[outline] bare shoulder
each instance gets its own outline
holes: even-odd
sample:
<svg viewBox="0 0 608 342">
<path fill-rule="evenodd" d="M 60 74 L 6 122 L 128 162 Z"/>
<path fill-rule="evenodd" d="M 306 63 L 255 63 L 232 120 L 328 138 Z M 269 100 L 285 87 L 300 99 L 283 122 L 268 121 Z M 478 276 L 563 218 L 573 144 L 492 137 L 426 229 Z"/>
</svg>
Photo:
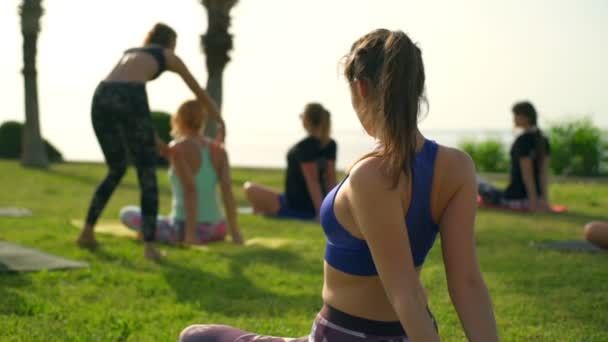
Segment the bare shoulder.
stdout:
<svg viewBox="0 0 608 342">
<path fill-rule="evenodd" d="M 437 167 L 441 168 L 443 175 L 449 183 L 456 184 L 461 184 L 475 178 L 476 173 L 475 169 L 475 165 L 471 157 L 465 152 L 455 148 L 440 145 L 437 160 Z"/>
<path fill-rule="evenodd" d="M 169 148 L 172 155 L 177 156 L 188 156 L 192 154 L 196 153 L 196 145 L 190 141 L 183 139 L 172 140 L 169 144 Z"/>
<path fill-rule="evenodd" d="M 380 157 L 371 156 L 360 161 L 354 165 L 349 174 L 349 183 L 351 188 L 355 191 L 359 191 L 362 193 L 377 193 L 394 190 L 392 179 L 389 176 L 384 168 L 383 161 Z"/>
</svg>

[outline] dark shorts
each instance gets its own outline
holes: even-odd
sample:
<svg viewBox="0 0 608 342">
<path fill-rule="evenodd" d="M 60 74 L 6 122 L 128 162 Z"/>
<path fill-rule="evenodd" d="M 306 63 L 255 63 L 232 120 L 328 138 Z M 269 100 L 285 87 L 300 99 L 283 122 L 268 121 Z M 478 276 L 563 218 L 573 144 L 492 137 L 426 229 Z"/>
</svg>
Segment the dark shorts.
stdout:
<svg viewBox="0 0 608 342">
<path fill-rule="evenodd" d="M 289 218 L 303 220 L 315 220 L 316 214 L 314 211 L 300 210 L 289 207 L 285 193 L 278 196 L 280 206 L 279 211 L 273 216 L 280 218 Z"/>
</svg>

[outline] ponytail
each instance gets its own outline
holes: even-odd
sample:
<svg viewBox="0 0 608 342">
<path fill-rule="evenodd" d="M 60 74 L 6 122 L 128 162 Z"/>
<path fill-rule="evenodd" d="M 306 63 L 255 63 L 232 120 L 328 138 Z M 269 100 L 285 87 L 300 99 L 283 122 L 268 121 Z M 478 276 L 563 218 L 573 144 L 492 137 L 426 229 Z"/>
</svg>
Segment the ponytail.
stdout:
<svg viewBox="0 0 608 342">
<path fill-rule="evenodd" d="M 320 103 L 310 103 L 306 105 L 303 115 L 308 121 L 312 127 L 318 133 L 321 144 L 323 146 L 327 145 L 331 140 L 330 135 L 331 124 L 330 115 L 329 111 L 323 107 Z"/>
<path fill-rule="evenodd" d="M 537 167 L 541 165 L 547 152 L 546 150 L 545 141 L 544 137 L 537 122 L 538 120 L 538 115 L 536 110 L 532 104 L 526 101 L 516 103 L 512 108 L 512 112 L 516 115 L 520 115 L 527 118 L 530 125 L 536 127 L 535 138 L 535 145 L 536 159 Z"/>
<path fill-rule="evenodd" d="M 377 129 L 379 137 L 384 144 L 383 148 L 364 157 L 373 156 L 382 157 L 386 173 L 392 178 L 394 187 L 398 182 L 402 171 L 409 176 L 415 154 L 417 127 L 420 103 L 423 99 L 425 80 L 425 72 L 420 50 L 402 30 L 393 32 L 383 29 L 379 29 L 367 34 L 356 42 L 351 49 L 351 54 L 345 66 L 345 75 L 350 82 L 360 80 L 368 82 L 372 90 L 372 100 L 375 100 L 375 109 L 379 114 Z"/>
</svg>

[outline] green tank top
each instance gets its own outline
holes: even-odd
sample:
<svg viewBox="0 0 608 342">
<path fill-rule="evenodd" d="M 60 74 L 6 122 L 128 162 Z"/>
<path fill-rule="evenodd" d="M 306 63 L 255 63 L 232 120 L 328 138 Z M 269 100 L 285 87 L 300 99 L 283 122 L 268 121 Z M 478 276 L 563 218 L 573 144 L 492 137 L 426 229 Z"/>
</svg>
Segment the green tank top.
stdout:
<svg viewBox="0 0 608 342">
<path fill-rule="evenodd" d="M 195 183 L 197 198 L 197 223 L 215 224 L 223 220 L 224 216 L 219 204 L 217 191 L 218 178 L 210 157 L 209 147 L 201 147 L 201 165 L 195 177 Z M 186 217 L 184 197 L 181 183 L 172 166 L 169 170 L 169 179 L 172 190 L 172 203 L 171 218 L 175 220 L 185 221 Z"/>
</svg>

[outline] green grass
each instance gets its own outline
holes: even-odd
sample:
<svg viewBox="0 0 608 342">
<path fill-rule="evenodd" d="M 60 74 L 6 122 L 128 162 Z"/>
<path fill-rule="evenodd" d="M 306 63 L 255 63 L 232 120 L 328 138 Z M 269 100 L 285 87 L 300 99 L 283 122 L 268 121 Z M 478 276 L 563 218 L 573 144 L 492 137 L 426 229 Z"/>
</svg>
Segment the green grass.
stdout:
<svg viewBox="0 0 608 342">
<path fill-rule="evenodd" d="M 272 248 L 259 245 L 240 248 L 224 243 L 213 245 L 206 251 L 166 247 L 168 256 L 163 264 L 153 264 L 142 259 L 142 244 L 127 239 L 98 235 L 103 247 L 95 253 L 80 249 L 73 244 L 78 231 L 69 225 L 69 219 L 84 217 L 92 191 L 105 172 L 104 166 L 90 164 L 59 164 L 46 171 L 24 169 L 14 162 L 0 161 L 0 206 L 19 206 L 32 209 L 34 216 L 27 218 L 0 218 L 0 240 L 8 240 L 70 258 L 89 261 L 90 269 L 16 274 L 0 274 L 0 341 L 174 341 L 181 329 L 189 324 L 208 322 L 223 323 L 265 334 L 299 336 L 307 334 L 315 314 L 321 305 L 322 267 L 324 237 L 318 225 L 268 219 L 247 215 L 239 217 L 245 237 L 277 237 L 292 241 L 283 247 Z M 608 183 L 563 180 L 551 188 L 554 201 L 569 204 L 570 213 L 562 215 L 530 215 L 480 211 L 477 222 L 478 257 L 493 299 L 501 337 L 505 341 L 608 341 L 608 259 L 606 255 L 568 254 L 537 249 L 529 245 L 531 241 L 581 238 L 582 224 L 587 221 L 608 216 Z M 429 294 L 431 307 L 438 320 L 441 334 L 445 341 L 465 340 L 458 319 L 448 297 L 440 250 L 436 244 L 425 265 L 423 280 Z M 115 219 L 121 206 L 138 203 L 138 188 L 132 169 L 105 209 L 103 217 Z M 239 202 L 245 203 L 239 185 L 249 179 L 282 188 L 282 171 L 237 169 L 233 176 Z M 168 213 L 170 194 L 164 170 L 158 170 L 161 189 L 161 213 Z"/>
</svg>

